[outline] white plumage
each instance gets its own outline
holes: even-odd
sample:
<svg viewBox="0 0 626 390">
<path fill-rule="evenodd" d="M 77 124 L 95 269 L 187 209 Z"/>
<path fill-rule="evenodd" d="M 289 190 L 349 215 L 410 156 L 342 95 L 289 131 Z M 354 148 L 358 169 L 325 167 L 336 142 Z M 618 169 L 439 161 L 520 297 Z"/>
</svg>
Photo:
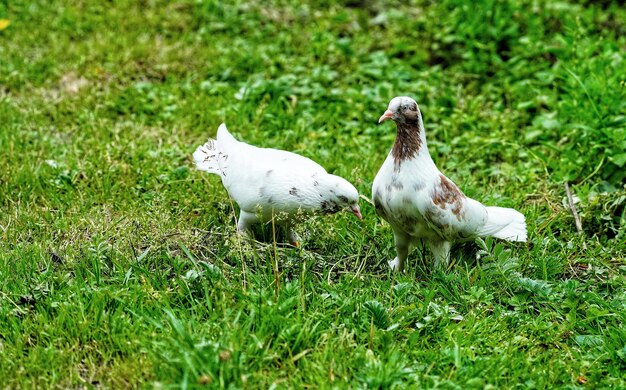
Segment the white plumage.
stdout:
<svg viewBox="0 0 626 390">
<path fill-rule="evenodd" d="M 389 263 L 392 269 L 402 271 L 411 246 L 423 241 L 432 250 L 436 266 L 448 263 L 451 244 L 456 241 L 470 240 L 477 237 L 492 236 L 511 241 L 527 241 L 525 217 L 515 209 L 496 207 L 487 207 L 476 201 L 465 196 L 456 185 L 441 173 L 434 163 L 428 151 L 422 117 L 416 102 L 408 97 L 395 97 L 391 102 L 378 123 L 391 119 L 397 124 L 397 135 L 394 145 L 375 178 L 372 186 L 373 200 L 378 214 L 389 223 L 393 230 L 397 255 L 395 259 Z"/>
<path fill-rule="evenodd" d="M 312 160 L 290 152 L 268 148 L 260 148 L 236 140 L 228 131 L 224 123 L 218 127 L 217 137 L 198 147 L 193 155 L 197 169 L 219 175 L 224 186 L 232 198 L 240 206 L 240 214 L 238 222 L 238 231 L 246 232 L 253 223 L 270 221 L 273 216 L 278 216 L 277 220 L 285 226 L 291 243 L 297 243 L 297 236 L 293 230 L 294 217 L 299 213 L 316 213 L 331 214 L 347 208 L 361 219 L 358 203 L 358 193 L 354 186 L 341 177 L 328 174 L 324 168 Z"/>
</svg>

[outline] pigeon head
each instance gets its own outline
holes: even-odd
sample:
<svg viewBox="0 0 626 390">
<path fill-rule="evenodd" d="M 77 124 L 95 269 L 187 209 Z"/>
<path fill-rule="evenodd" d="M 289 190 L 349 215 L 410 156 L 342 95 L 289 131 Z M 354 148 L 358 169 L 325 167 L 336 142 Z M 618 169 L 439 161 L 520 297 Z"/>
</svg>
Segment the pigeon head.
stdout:
<svg viewBox="0 0 626 390">
<path fill-rule="evenodd" d="M 421 113 L 416 101 L 409 97 L 403 96 L 392 98 L 387 109 L 379 119 L 379 123 L 383 122 L 389 119 L 393 120 L 396 124 L 397 130 L 397 136 L 392 149 L 391 153 L 394 158 L 396 165 L 401 163 L 416 156 L 422 148 L 427 152 L 425 137 L 423 133 L 423 127 Z"/>
<path fill-rule="evenodd" d="M 362 217 L 358 203 L 359 199 L 358 192 L 354 186 L 346 180 L 338 176 L 332 175 L 328 175 L 329 179 L 326 185 L 326 193 L 324 198 L 321 202 L 321 208 L 323 212 L 329 214 L 344 210 L 349 210 L 362 221 Z"/>
<path fill-rule="evenodd" d="M 390 119 L 398 123 L 416 123 L 419 118 L 419 109 L 416 101 L 409 97 L 404 96 L 400 96 L 392 99 L 389 104 L 387 109 L 379 119 L 378 124 Z"/>
</svg>

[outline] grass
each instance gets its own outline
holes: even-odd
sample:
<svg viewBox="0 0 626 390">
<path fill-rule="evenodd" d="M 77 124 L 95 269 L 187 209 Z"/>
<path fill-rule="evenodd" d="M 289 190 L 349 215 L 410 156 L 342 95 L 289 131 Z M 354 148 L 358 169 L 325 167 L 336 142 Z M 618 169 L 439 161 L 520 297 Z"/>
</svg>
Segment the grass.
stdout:
<svg viewBox="0 0 626 390">
<path fill-rule="evenodd" d="M 626 387 L 626 250 L 625 219 L 626 111 L 625 62 L 626 12 L 614 2 L 480 1 L 474 5 L 456 0 L 382 3 L 375 1 L 278 2 L 156 1 L 102 3 L 97 1 L 37 1 L 0 3 L 0 18 L 11 21 L 0 33 L 0 343 L 0 387 L 244 387 L 469 388 Z M 391 275 L 385 263 L 394 256 L 391 230 L 363 200 L 363 223 L 346 214 L 312 219 L 301 226 L 302 248 L 273 247 L 271 239 L 255 247 L 235 239 L 233 210 L 218 178 L 193 170 L 190 154 L 225 121 L 234 134 L 253 144 L 291 150 L 312 158 L 354 183 L 365 196 L 395 137 L 392 126 L 376 126 L 376 120 L 396 94 L 416 97 L 424 113 L 429 146 L 437 164 L 470 196 L 489 204 L 519 208 L 529 221 L 529 244 L 517 245 L 490 240 L 478 242 L 479 256 L 459 250 L 447 272 L 432 270 L 430 256 L 414 250 L 406 275 Z M 584 231 L 578 235 L 565 197 L 564 182 L 574 191 Z"/>
</svg>

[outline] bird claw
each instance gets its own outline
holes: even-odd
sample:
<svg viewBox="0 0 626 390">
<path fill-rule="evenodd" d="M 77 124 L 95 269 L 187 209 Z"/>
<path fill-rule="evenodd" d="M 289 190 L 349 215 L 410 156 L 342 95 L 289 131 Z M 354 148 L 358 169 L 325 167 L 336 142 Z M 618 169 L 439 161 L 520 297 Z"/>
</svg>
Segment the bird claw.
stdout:
<svg viewBox="0 0 626 390">
<path fill-rule="evenodd" d="M 298 248 L 299 248 L 301 244 L 297 241 L 292 241 L 290 244 L 295 247 Z"/>
<path fill-rule="evenodd" d="M 391 268 L 392 272 L 401 272 L 403 267 L 401 267 L 400 261 L 397 256 L 394 260 L 388 262 L 389 267 Z"/>
<path fill-rule="evenodd" d="M 249 231 L 241 229 L 243 230 L 238 229 L 237 232 L 238 236 L 246 240 L 250 240 L 253 238 Z"/>
</svg>

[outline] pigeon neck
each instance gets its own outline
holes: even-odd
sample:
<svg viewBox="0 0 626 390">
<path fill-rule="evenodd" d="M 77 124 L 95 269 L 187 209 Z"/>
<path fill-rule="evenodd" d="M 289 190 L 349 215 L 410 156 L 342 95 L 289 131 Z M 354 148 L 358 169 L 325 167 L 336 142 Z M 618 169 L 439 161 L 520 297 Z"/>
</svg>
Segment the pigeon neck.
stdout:
<svg viewBox="0 0 626 390">
<path fill-rule="evenodd" d="M 421 114 L 418 110 L 418 115 L 416 119 L 405 118 L 404 122 L 396 122 L 397 128 L 397 136 L 391 152 L 392 155 L 396 164 L 400 164 L 404 161 L 416 157 L 422 148 L 427 153 L 425 137 Z"/>
</svg>

